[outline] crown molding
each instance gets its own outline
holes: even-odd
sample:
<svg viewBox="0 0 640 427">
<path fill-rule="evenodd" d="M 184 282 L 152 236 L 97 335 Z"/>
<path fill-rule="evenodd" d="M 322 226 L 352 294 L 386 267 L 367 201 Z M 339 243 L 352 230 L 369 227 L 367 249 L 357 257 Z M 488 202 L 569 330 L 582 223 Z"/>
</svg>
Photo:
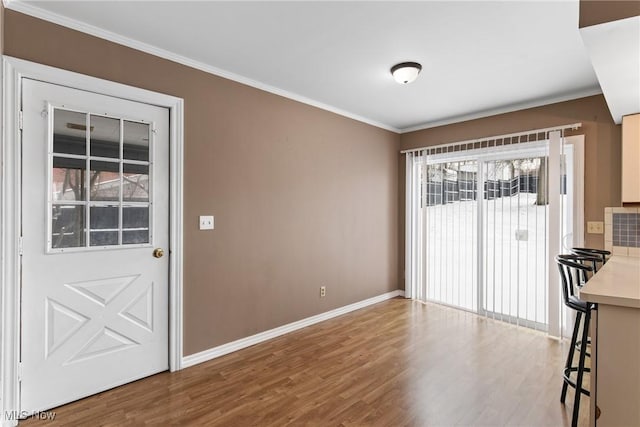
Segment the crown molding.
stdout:
<svg viewBox="0 0 640 427">
<path fill-rule="evenodd" d="M 532 108 L 573 100 L 590 96 L 602 94 L 602 90 L 599 86 L 595 86 L 566 94 L 548 97 L 506 106 L 465 115 L 456 116 L 405 128 L 400 129 L 399 133 L 402 134 L 441 126 L 468 121 L 522 110 Z"/>
<path fill-rule="evenodd" d="M 379 128 L 399 134 L 407 133 L 441 126 L 488 117 L 575 99 L 602 94 L 601 88 L 596 86 L 562 95 L 543 98 L 463 115 L 454 116 L 403 128 L 398 128 L 332 106 L 234 73 L 175 53 L 101 28 L 58 14 L 46 10 L 20 0 L 2 0 L 6 8 L 103 39 L 196 69 L 267 92 L 308 105 Z"/>
<path fill-rule="evenodd" d="M 96 26 L 49 11 L 19 0 L 2 0 L 6 8 L 18 12 L 59 25 L 131 48 L 165 59 L 214 75 L 305 104 L 376 127 L 400 134 L 400 129 L 332 106 L 289 91 L 284 90 L 210 65 L 175 53 L 101 28 Z"/>
</svg>

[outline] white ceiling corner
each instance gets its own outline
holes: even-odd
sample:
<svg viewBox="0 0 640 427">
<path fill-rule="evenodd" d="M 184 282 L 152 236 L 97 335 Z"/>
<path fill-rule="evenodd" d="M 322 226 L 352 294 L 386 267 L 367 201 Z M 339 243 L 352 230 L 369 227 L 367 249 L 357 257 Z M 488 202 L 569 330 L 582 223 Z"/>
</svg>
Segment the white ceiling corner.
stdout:
<svg viewBox="0 0 640 427">
<path fill-rule="evenodd" d="M 581 35 L 587 48 L 610 111 L 616 124 L 620 124 L 624 115 L 633 114 L 640 112 L 640 15 L 620 20 L 582 28 Z"/>
<path fill-rule="evenodd" d="M 578 29 L 578 0 L 541 2 L 437 1 L 419 2 L 365 1 L 323 2 L 319 1 L 259 2 L 113 1 L 36 1 L 14 0 L 7 3 L 10 8 L 252 86 L 395 132 L 402 132 L 486 116 L 600 93 L 600 88 Z M 402 86 L 395 83 L 389 72 L 391 66 L 402 61 L 417 61 L 423 65 L 422 73 L 414 83 Z"/>
</svg>

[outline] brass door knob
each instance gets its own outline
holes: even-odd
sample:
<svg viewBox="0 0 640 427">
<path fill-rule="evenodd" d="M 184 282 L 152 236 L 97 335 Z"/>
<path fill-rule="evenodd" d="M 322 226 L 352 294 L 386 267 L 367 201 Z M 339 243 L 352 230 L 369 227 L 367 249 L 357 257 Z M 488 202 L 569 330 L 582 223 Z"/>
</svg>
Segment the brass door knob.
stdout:
<svg viewBox="0 0 640 427">
<path fill-rule="evenodd" d="M 159 258 L 163 257 L 164 253 L 164 250 L 161 248 L 157 248 L 153 250 L 153 255 L 155 258 Z"/>
</svg>

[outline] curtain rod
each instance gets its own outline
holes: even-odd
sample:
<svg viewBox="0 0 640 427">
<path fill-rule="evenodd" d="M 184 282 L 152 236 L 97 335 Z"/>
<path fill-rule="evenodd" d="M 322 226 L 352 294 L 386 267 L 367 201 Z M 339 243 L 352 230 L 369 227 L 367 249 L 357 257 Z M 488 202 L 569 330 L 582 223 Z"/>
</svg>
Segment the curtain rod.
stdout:
<svg viewBox="0 0 640 427">
<path fill-rule="evenodd" d="M 573 123 L 575 124 L 564 125 L 546 128 L 524 131 L 515 133 L 492 136 L 457 142 L 431 146 L 428 146 L 411 149 L 401 151 L 401 154 L 410 153 L 425 150 L 429 150 L 454 146 L 473 143 L 495 140 L 513 137 L 519 137 L 527 135 L 535 134 L 560 130 L 571 129 L 575 130 L 581 127 L 583 123 Z"/>
</svg>

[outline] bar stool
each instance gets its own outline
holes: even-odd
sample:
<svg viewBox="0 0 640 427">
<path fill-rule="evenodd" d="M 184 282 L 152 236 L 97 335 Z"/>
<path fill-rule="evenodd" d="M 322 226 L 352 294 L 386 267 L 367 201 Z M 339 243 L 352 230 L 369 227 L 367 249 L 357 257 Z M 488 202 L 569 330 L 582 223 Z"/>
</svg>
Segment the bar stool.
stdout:
<svg viewBox="0 0 640 427">
<path fill-rule="evenodd" d="M 562 289 L 563 301 L 566 306 L 576 311 L 576 318 L 570 346 L 563 374 L 563 383 L 560 402 L 565 403 L 568 385 L 575 389 L 572 422 L 572 427 L 577 427 L 581 393 L 590 396 L 590 391 L 582 387 L 584 372 L 591 372 L 590 368 L 585 368 L 585 358 L 587 353 L 588 335 L 591 316 L 591 310 L 596 309 L 596 305 L 580 300 L 575 294 L 575 289 L 585 284 L 594 272 L 594 268 L 592 264 L 594 256 L 573 255 L 558 255 L 556 259 L 562 283 Z M 580 324 L 584 316 L 582 338 L 579 342 L 579 359 L 578 366 L 572 366 L 573 359 L 577 344 Z M 576 382 L 572 381 L 569 375 L 573 372 L 577 373 Z"/>
<path fill-rule="evenodd" d="M 606 263 L 612 252 L 605 250 L 590 248 L 575 248 L 575 247 L 570 250 L 573 254 L 589 256 L 596 257 L 597 261 L 593 263 L 594 269 L 594 273 L 603 265 Z"/>
</svg>

